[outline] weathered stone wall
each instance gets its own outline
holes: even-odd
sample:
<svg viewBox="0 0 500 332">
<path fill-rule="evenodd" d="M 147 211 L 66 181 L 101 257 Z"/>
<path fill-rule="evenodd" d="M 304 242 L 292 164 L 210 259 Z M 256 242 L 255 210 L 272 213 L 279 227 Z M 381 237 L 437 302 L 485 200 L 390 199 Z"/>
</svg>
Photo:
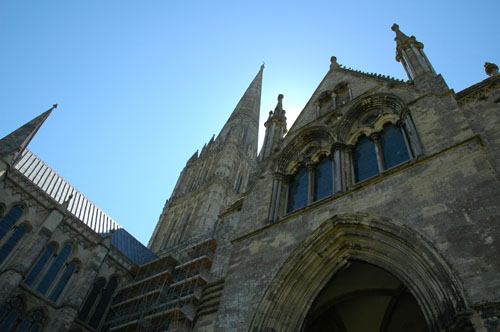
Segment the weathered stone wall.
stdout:
<svg viewBox="0 0 500 332">
<path fill-rule="evenodd" d="M 403 224 L 430 243 L 444 259 L 465 289 L 466 301 L 470 310 L 479 310 L 493 322 L 496 316 L 486 309 L 480 309 L 486 303 L 500 303 L 498 292 L 500 288 L 500 264 L 496 258 L 500 248 L 500 228 L 497 224 L 500 217 L 497 163 L 499 155 L 497 92 L 491 94 L 488 105 L 468 105 L 464 113 L 451 92 L 435 95 L 426 93 L 418 96 L 418 90 L 393 88 L 383 85 L 369 93 L 377 93 L 390 91 L 406 102 L 415 123 L 424 152 L 420 159 L 405 163 L 348 189 L 346 193 L 325 199 L 283 217 L 275 225 L 266 221 L 272 187 L 272 173 L 271 166 L 261 173 L 258 181 L 244 200 L 241 211 L 225 217 L 228 222 L 236 224 L 235 218 L 239 218 L 238 227 L 233 230 L 232 253 L 227 272 L 224 291 L 215 331 L 247 331 L 257 308 L 272 280 L 294 250 L 320 225 L 333 216 L 356 212 L 361 212 L 390 219 Z M 307 107 L 302 116 L 304 127 L 307 121 L 312 121 L 315 116 L 306 117 Z M 292 131 L 284 141 L 283 146 L 293 139 Z M 353 84 L 353 91 L 362 91 L 357 88 Z"/>
</svg>

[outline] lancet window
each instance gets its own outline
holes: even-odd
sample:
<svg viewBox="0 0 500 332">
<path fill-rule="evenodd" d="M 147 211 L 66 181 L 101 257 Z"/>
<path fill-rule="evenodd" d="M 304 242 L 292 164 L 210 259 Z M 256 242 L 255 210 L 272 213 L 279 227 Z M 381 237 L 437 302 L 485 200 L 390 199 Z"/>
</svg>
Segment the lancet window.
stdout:
<svg viewBox="0 0 500 332">
<path fill-rule="evenodd" d="M 0 331 L 24 331 L 35 332 L 42 331 L 44 320 L 44 313 L 40 310 L 35 310 L 26 314 L 24 311 L 24 304 L 20 297 L 15 297 L 0 307 Z"/>
<path fill-rule="evenodd" d="M 342 112 L 341 119 L 333 117 L 327 121 L 328 127 L 318 124 L 309 129 L 305 128 L 288 142 L 281 152 L 276 164 L 269 207 L 268 220 L 274 222 L 283 216 L 308 206 L 317 201 L 346 191 L 356 184 L 420 156 L 422 151 L 411 115 L 402 102 L 396 96 L 381 94 L 365 98 Z M 337 101 L 353 99 L 348 83 L 339 83 L 334 91 Z M 323 93 L 321 102 L 328 99 L 328 95 Z"/>
<path fill-rule="evenodd" d="M 91 327 L 95 329 L 98 328 L 112 297 L 116 290 L 118 285 L 118 277 L 112 276 L 106 286 L 106 281 L 104 278 L 100 278 L 95 281 L 92 288 L 89 293 L 85 302 L 80 311 L 78 318 L 81 321 L 87 323 Z"/>
<path fill-rule="evenodd" d="M 56 302 L 66 287 L 72 277 L 77 272 L 78 264 L 74 261 L 69 262 L 68 259 L 73 249 L 71 245 L 67 244 L 60 250 L 58 254 L 55 254 L 56 250 L 55 246 L 51 245 L 45 249 L 37 261 L 24 281 L 25 284 L 33 288 L 41 294 L 47 296 L 51 301 Z"/>
<path fill-rule="evenodd" d="M 8 256 L 13 250 L 22 238 L 27 231 L 26 226 L 22 225 L 16 225 L 23 213 L 23 207 L 20 205 L 14 205 L 9 211 L 0 221 L 0 264 L 3 263 Z"/>
<path fill-rule="evenodd" d="M 384 124 L 382 132 L 374 132 L 368 137 L 365 135 L 360 136 L 357 141 L 352 154 L 352 158 L 354 175 L 354 182 L 359 182 L 376 175 L 384 171 L 407 161 L 411 159 L 411 152 L 410 147 L 404 133 L 403 128 L 398 127 L 391 123 Z"/>
</svg>

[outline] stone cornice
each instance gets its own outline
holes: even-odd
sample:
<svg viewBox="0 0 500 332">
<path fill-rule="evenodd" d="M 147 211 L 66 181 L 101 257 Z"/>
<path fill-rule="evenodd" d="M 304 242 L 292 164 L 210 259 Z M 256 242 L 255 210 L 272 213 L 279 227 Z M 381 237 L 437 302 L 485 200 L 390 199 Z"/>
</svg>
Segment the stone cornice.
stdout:
<svg viewBox="0 0 500 332">
<path fill-rule="evenodd" d="M 496 89 L 500 88 L 500 76 L 494 76 L 488 78 L 465 89 L 455 94 L 455 97 L 459 105 L 461 106 L 476 100 L 481 97 Z"/>
</svg>

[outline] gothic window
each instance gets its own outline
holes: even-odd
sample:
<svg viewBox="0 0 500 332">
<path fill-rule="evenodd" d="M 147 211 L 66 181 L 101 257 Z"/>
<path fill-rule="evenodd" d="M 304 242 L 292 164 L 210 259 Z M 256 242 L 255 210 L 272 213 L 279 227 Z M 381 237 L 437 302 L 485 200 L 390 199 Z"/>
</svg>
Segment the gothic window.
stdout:
<svg viewBox="0 0 500 332">
<path fill-rule="evenodd" d="M 8 239 L 0 248 L 0 264 L 1 264 L 21 239 L 26 232 L 26 227 L 22 226 L 18 226 L 20 227 L 15 227 L 15 229 Z"/>
<path fill-rule="evenodd" d="M 3 305 L 0 309 L 0 331 L 8 331 L 16 326 L 22 314 L 23 310 L 23 304 L 20 298 L 16 297 L 7 303 Z"/>
<path fill-rule="evenodd" d="M 25 285 L 32 286 L 46 264 L 53 256 L 55 252 L 55 248 L 52 246 L 48 246 L 45 250 L 42 255 L 41 255 L 33 268 L 24 281 Z"/>
<path fill-rule="evenodd" d="M 98 297 L 104 287 L 106 283 L 106 279 L 100 278 L 99 279 L 95 281 L 91 289 L 83 306 L 80 311 L 79 316 L 78 314 L 78 319 L 82 321 L 85 321 Z"/>
<path fill-rule="evenodd" d="M 383 153 L 384 164 L 386 169 L 388 169 L 404 162 L 410 159 L 404 138 L 403 134 L 401 129 L 391 124 L 385 126 L 380 138 L 380 142 Z"/>
<path fill-rule="evenodd" d="M 42 330 L 44 317 L 43 313 L 39 310 L 34 311 L 27 315 L 24 314 L 24 306 L 22 301 L 18 296 L 9 301 L 0 308 L 0 331 L 32 332 L 38 332 Z"/>
<path fill-rule="evenodd" d="M 319 200 L 333 194 L 333 171 L 332 162 L 329 158 L 323 157 L 316 166 L 314 170 L 314 178 L 315 182 L 314 189 L 314 200 Z"/>
<path fill-rule="evenodd" d="M 18 221 L 21 216 L 23 212 L 23 210 L 22 206 L 18 205 L 17 205 L 10 209 L 10 210 L 0 221 L 0 240 L 4 237 L 14 224 Z"/>
<path fill-rule="evenodd" d="M 305 167 L 300 167 L 299 169 L 289 182 L 288 201 L 287 208 L 287 212 L 290 212 L 306 206 L 307 206 L 308 202 L 308 188 L 309 178 L 308 172 Z"/>
<path fill-rule="evenodd" d="M 358 182 L 373 176 L 379 173 L 376 154 L 375 150 L 375 146 L 373 140 L 363 135 L 357 142 L 353 152 L 353 165 L 355 178 L 356 182 Z"/>
<path fill-rule="evenodd" d="M 97 329 L 111 300 L 112 297 L 118 285 L 118 278 L 114 275 L 109 281 L 106 287 L 103 291 L 100 299 L 94 311 L 94 312 L 89 321 L 89 325 L 94 328 Z"/>
<path fill-rule="evenodd" d="M 70 262 L 72 263 L 67 264 L 63 272 L 56 285 L 52 291 L 50 295 L 49 299 L 55 302 L 56 302 L 71 277 L 75 271 L 77 266 L 75 262 Z"/>
<path fill-rule="evenodd" d="M 354 175 L 355 182 L 360 182 L 377 174 L 384 170 L 394 167 L 410 159 L 410 155 L 408 149 L 404 136 L 403 129 L 389 123 L 385 125 L 383 130 L 380 135 L 372 135 L 373 139 L 363 136 L 356 143 L 352 156 Z"/>
<path fill-rule="evenodd" d="M 71 245 L 65 245 L 63 248 L 55 258 L 36 289 L 39 292 L 45 295 L 61 269 L 66 261 L 72 250 Z"/>
<path fill-rule="evenodd" d="M 72 246 L 67 243 L 56 256 L 55 249 L 52 245 L 47 248 L 39 258 L 23 283 L 34 288 L 43 295 L 46 295 L 50 288 L 53 286 L 49 295 L 49 299 L 55 302 L 64 290 L 73 274 L 77 272 L 77 263 L 73 262 L 67 263 L 67 260 L 72 251 Z M 41 273 L 50 260 L 51 262 L 40 281 L 39 277 Z M 53 285 L 57 278 L 57 282 Z"/>
</svg>

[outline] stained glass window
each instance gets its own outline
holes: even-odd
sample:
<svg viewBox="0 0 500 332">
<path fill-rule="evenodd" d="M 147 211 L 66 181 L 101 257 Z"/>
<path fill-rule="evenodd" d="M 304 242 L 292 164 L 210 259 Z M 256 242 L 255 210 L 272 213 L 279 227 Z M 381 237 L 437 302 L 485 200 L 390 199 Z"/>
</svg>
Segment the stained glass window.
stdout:
<svg viewBox="0 0 500 332">
<path fill-rule="evenodd" d="M 62 275 L 58 281 L 51 294 L 50 295 L 49 299 L 55 302 L 59 297 L 74 272 L 76 268 L 76 263 L 72 262 L 72 263 L 68 264 L 65 269 Z"/>
<path fill-rule="evenodd" d="M 0 239 L 2 239 L 5 235 L 17 221 L 21 216 L 23 210 L 21 206 L 15 205 L 0 221 Z"/>
<path fill-rule="evenodd" d="M 319 200 L 325 197 L 329 196 L 333 194 L 333 177 L 332 162 L 329 158 L 324 158 L 316 165 L 315 172 L 315 191 L 314 196 L 315 200 Z"/>
<path fill-rule="evenodd" d="M 88 315 L 101 291 L 105 285 L 106 281 L 104 281 L 106 280 L 101 278 L 96 281 L 95 281 L 91 290 L 78 316 L 78 319 L 85 321 Z"/>
<path fill-rule="evenodd" d="M 45 294 L 52 283 L 57 276 L 60 270 L 66 261 L 67 258 L 72 251 L 72 247 L 69 245 L 65 245 L 64 247 L 56 257 L 41 281 L 37 288 L 40 293 Z"/>
<path fill-rule="evenodd" d="M 8 240 L 4 243 L 2 247 L 0 247 L 0 265 L 13 249 L 20 240 L 25 233 L 27 229 L 23 226 L 19 227 L 17 227 Z"/>
<path fill-rule="evenodd" d="M 32 286 L 34 282 L 47 262 L 53 256 L 55 249 L 51 246 L 47 248 L 39 259 L 34 267 L 30 273 L 25 280 L 24 283 L 29 286 Z"/>
<path fill-rule="evenodd" d="M 89 321 L 90 326 L 97 329 L 102 318 L 111 299 L 118 285 L 118 277 L 112 277 L 108 283 L 107 287 L 103 292 L 100 300 L 95 309 L 94 313 Z"/>
<path fill-rule="evenodd" d="M 379 173 L 378 165 L 374 143 L 369 137 L 364 136 L 358 140 L 358 141 L 353 152 L 353 165 L 355 176 L 355 181 L 358 182 L 368 178 L 375 175 Z"/>
<path fill-rule="evenodd" d="M 305 167 L 301 167 L 293 177 L 289 184 L 288 202 L 287 207 L 287 213 L 295 210 L 306 206 L 308 202 L 308 172 Z"/>
<path fill-rule="evenodd" d="M 401 129 L 391 124 L 385 126 L 383 131 L 381 135 L 380 142 L 383 153 L 383 156 L 386 169 L 393 167 L 402 163 L 410 159 L 409 156 L 403 134 Z"/>
</svg>

